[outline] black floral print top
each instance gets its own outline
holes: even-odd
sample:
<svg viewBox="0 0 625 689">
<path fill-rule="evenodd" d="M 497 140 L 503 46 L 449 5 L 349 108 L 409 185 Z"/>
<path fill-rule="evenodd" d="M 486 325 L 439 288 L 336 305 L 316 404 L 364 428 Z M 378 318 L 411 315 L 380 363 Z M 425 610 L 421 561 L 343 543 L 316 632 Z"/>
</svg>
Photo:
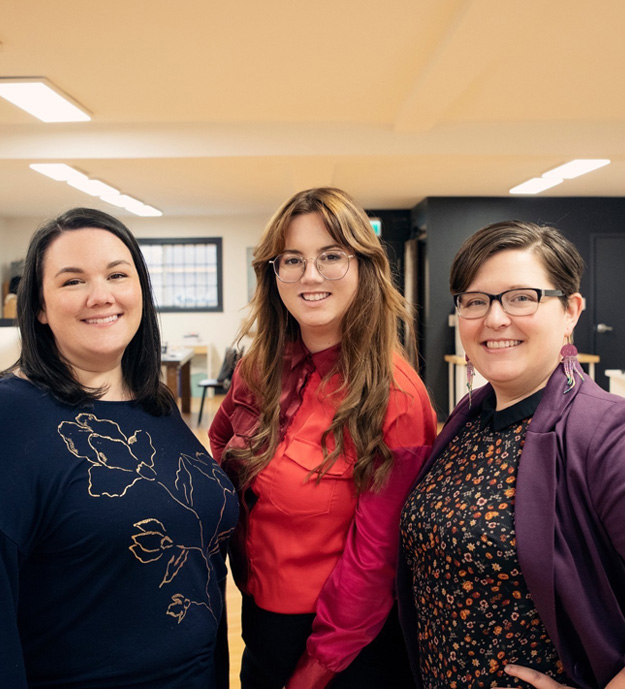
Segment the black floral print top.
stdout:
<svg viewBox="0 0 625 689">
<path fill-rule="evenodd" d="M 563 667 L 540 619 L 522 575 L 517 557 L 514 523 L 514 506 L 517 469 L 527 429 L 543 392 L 539 392 L 499 413 L 494 410 L 494 395 L 485 402 L 481 415 L 471 420 L 451 442 L 409 497 L 402 514 L 401 537 L 406 560 L 413 573 L 413 591 L 418 613 L 419 662 L 424 689 L 463 689 L 497 686 L 528 686 L 504 674 L 503 669 L 508 662 L 527 665 L 573 686 L 564 675 Z"/>
</svg>

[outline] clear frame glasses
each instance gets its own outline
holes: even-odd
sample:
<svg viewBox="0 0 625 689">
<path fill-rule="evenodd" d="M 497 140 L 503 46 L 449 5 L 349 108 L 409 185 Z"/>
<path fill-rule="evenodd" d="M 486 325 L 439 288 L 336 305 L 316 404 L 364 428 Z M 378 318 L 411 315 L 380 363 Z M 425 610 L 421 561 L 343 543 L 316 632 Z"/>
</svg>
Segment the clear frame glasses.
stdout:
<svg viewBox="0 0 625 689">
<path fill-rule="evenodd" d="M 341 280 L 349 271 L 350 259 L 355 257 L 341 250 L 337 249 L 322 252 L 316 257 L 307 259 L 297 253 L 287 252 L 280 254 L 268 262 L 273 265 L 274 274 L 284 283 L 297 283 L 304 275 L 308 261 L 313 261 L 317 270 L 322 277 L 328 280 Z"/>
<path fill-rule="evenodd" d="M 543 297 L 561 297 L 565 294 L 559 289 L 518 288 L 507 290 L 498 294 L 493 294 L 475 291 L 459 293 L 453 296 L 457 314 L 461 317 L 467 319 L 476 319 L 486 316 L 494 300 L 499 301 L 503 310 L 508 314 L 514 316 L 527 316 L 532 315 L 536 312 Z"/>
</svg>

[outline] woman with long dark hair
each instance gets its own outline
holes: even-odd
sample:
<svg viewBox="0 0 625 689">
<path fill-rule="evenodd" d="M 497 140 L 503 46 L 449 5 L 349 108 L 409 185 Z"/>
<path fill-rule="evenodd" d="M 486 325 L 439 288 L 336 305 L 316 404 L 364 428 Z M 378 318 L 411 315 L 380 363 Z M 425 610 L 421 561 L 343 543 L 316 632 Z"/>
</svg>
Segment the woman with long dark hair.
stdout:
<svg viewBox="0 0 625 689">
<path fill-rule="evenodd" d="M 31 240 L 18 293 L 18 322 L 22 343 L 20 359 L 0 379 L 0 685 L 12 689 L 69 687 L 221 689 L 228 686 L 228 664 L 223 605 L 225 547 L 238 513 L 232 484 L 182 420 L 171 395 L 160 379 L 160 338 L 147 269 L 137 242 L 127 228 L 115 218 L 98 210 L 75 208 L 40 227 Z"/>
</svg>

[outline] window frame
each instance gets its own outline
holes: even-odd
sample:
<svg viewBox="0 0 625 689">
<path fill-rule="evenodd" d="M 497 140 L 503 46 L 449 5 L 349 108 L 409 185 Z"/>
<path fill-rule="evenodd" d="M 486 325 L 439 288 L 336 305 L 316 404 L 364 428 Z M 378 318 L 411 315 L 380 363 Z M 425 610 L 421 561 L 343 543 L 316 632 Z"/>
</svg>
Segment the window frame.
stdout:
<svg viewBox="0 0 625 689">
<path fill-rule="evenodd" d="M 164 237 L 159 238 L 149 237 L 136 237 L 141 248 L 145 245 L 170 245 L 203 244 L 215 246 L 216 256 L 215 264 L 216 272 L 217 304 L 214 306 L 189 307 L 185 306 L 163 306 L 159 305 L 153 293 L 156 308 L 159 313 L 195 313 L 203 312 L 216 313 L 223 313 L 223 262 L 222 241 L 221 237 Z M 148 272 L 150 276 L 150 282 L 153 282 L 152 274 L 148 265 Z M 163 269 L 166 270 L 168 266 L 163 263 Z"/>
</svg>

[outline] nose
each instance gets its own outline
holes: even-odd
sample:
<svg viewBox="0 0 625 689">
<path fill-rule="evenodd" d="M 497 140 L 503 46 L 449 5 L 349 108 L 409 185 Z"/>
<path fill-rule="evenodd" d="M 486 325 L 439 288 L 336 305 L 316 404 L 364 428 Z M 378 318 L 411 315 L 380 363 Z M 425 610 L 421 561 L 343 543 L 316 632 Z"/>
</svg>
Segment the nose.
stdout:
<svg viewBox="0 0 625 689">
<path fill-rule="evenodd" d="M 509 315 L 504 310 L 500 301 L 494 298 L 491 302 L 489 309 L 484 319 L 484 324 L 491 329 L 497 329 L 509 325 L 511 321 Z"/>
<path fill-rule="evenodd" d="M 322 276 L 317 267 L 315 258 L 308 258 L 306 261 L 304 273 L 300 281 L 309 282 L 320 282 L 326 279 Z"/>
<path fill-rule="evenodd" d="M 89 293 L 87 297 L 87 305 L 90 307 L 113 303 L 115 300 L 109 284 L 106 280 L 96 280 L 90 286 Z"/>
</svg>

